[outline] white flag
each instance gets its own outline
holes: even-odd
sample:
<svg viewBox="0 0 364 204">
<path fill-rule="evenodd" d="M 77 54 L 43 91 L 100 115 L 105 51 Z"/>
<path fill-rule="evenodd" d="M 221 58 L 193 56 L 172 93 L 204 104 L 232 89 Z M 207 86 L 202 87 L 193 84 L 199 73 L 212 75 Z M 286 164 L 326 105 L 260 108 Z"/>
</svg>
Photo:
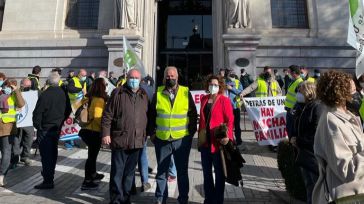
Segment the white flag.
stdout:
<svg viewBox="0 0 364 204">
<path fill-rule="evenodd" d="M 364 54 L 363 50 L 364 46 L 364 25 L 363 0 L 349 0 L 350 14 L 347 40 L 348 44 L 355 48 L 357 50 L 356 65 L 356 76 L 359 77 L 363 74 L 364 74 Z"/>
<path fill-rule="evenodd" d="M 138 56 L 133 48 L 134 47 L 131 47 L 128 41 L 124 35 L 123 38 L 123 47 L 124 67 L 126 67 L 126 71 L 128 72 L 129 70 L 134 68 L 140 70 L 142 77 L 145 76 L 146 76 L 146 72 L 144 66 L 142 62 Z"/>
</svg>

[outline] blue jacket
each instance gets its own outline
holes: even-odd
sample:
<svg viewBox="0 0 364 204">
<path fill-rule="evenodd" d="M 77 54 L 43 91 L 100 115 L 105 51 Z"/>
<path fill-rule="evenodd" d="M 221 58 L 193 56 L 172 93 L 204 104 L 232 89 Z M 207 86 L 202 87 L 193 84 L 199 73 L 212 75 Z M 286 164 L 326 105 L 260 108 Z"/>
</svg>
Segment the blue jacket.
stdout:
<svg viewBox="0 0 364 204">
<path fill-rule="evenodd" d="M 226 81 L 226 85 L 230 85 L 232 88 L 232 90 L 227 90 L 227 92 L 226 96 L 228 96 L 234 109 L 240 108 L 240 106 L 238 106 L 236 99 L 237 95 L 239 97 L 242 91 L 243 91 L 243 87 L 239 80 L 236 79 L 239 84 L 239 85 L 237 88 L 235 82 L 230 80 L 231 79 L 227 79 Z"/>
</svg>

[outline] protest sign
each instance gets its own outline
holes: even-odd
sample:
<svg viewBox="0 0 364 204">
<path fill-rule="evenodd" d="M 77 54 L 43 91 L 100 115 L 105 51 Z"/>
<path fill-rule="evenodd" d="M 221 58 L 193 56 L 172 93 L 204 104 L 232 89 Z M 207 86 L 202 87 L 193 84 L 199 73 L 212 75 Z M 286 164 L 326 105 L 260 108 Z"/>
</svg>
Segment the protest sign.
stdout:
<svg viewBox="0 0 364 204">
<path fill-rule="evenodd" d="M 25 101 L 25 103 L 24 107 L 17 111 L 17 116 L 16 114 L 17 122 L 17 126 L 18 128 L 25 127 L 29 127 L 33 126 L 33 120 L 32 122 L 33 112 L 35 108 L 38 97 L 38 92 L 36 91 L 29 91 L 27 92 L 22 92 L 22 95 Z"/>
<path fill-rule="evenodd" d="M 62 141 L 66 141 L 70 140 L 79 139 L 79 138 L 78 134 L 81 129 L 81 127 L 76 123 L 74 123 L 74 116 L 71 116 L 74 114 L 71 114 L 71 115 L 64 123 L 61 130 L 60 136 L 60 140 Z"/>
<path fill-rule="evenodd" d="M 195 106 L 196 104 L 197 113 L 200 114 L 201 100 L 204 95 L 206 95 L 206 91 L 202 90 L 198 90 L 196 91 L 191 91 L 191 94 L 194 100 Z"/>
<path fill-rule="evenodd" d="M 259 145 L 272 145 L 276 146 L 280 141 L 288 138 L 286 127 L 286 112 L 284 109 L 284 105 L 285 97 L 268 97 L 264 98 L 244 98 L 244 103 L 250 119 L 252 123 L 254 133 Z"/>
</svg>

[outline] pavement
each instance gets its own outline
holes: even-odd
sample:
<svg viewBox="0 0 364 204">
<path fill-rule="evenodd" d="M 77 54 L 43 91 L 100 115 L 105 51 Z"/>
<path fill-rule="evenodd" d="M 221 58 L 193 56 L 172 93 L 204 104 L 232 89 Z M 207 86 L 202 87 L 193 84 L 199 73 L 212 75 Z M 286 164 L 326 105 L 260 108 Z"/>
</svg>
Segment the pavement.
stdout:
<svg viewBox="0 0 364 204">
<path fill-rule="evenodd" d="M 4 189 L 0 187 L 0 204 L 12 204 L 37 203 L 41 204 L 56 203 L 88 204 L 101 203 L 108 203 L 108 182 L 110 177 L 109 173 L 111 168 L 110 153 L 110 149 L 102 149 L 98 157 L 97 164 L 97 169 L 106 176 L 101 182 L 98 190 L 88 191 L 81 191 L 80 187 L 83 181 L 85 160 L 87 157 L 87 149 L 83 148 L 75 148 L 71 150 L 67 150 L 60 146 L 59 150 L 59 154 L 55 177 L 55 188 L 51 190 L 37 190 L 32 187 L 42 181 L 40 157 L 39 154 L 31 158 L 33 162 L 31 166 L 24 166 L 20 165 L 9 172 L 6 178 L 7 184 Z M 248 129 L 243 131 L 242 135 L 246 150 L 241 152 L 246 162 L 245 166 L 242 168 L 243 180 L 243 186 L 236 187 L 227 184 L 225 191 L 225 204 L 234 204 L 293 203 L 299 203 L 289 198 L 285 190 L 284 180 L 282 179 L 277 167 L 276 153 L 270 152 L 268 148 L 264 146 L 258 146 L 249 123 L 245 127 L 242 123 L 242 128 Z M 189 171 L 190 189 L 189 196 L 191 204 L 203 203 L 204 194 L 203 187 L 202 169 L 200 155 L 196 148 L 197 138 L 194 138 L 194 143 L 191 151 L 189 163 Z M 140 193 L 140 180 L 139 173 L 136 173 L 137 179 L 138 194 L 132 197 L 132 203 L 153 203 L 156 184 L 154 179 L 156 172 L 156 161 L 154 147 L 151 143 L 148 143 L 148 154 L 149 166 L 153 168 L 153 172 L 149 176 L 150 181 L 152 188 L 146 192 Z M 176 181 L 168 184 L 169 192 L 169 196 L 168 203 L 177 203 L 178 190 Z"/>
</svg>

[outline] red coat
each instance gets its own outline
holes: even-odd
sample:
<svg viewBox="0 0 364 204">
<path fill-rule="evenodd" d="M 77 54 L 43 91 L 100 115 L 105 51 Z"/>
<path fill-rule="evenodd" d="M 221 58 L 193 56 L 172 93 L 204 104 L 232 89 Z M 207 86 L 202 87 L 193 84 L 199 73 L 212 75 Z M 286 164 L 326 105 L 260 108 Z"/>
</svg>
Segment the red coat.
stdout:
<svg viewBox="0 0 364 204">
<path fill-rule="evenodd" d="M 218 97 L 219 97 L 215 103 L 215 105 L 213 106 L 210 118 L 210 125 L 211 147 L 211 153 L 214 153 L 219 149 L 220 143 L 217 142 L 214 136 L 214 129 L 220 126 L 220 124 L 225 123 L 227 124 L 228 130 L 228 136 L 231 141 L 234 141 L 233 132 L 234 119 L 233 110 L 231 103 L 229 98 L 223 95 L 218 95 Z M 200 116 L 199 127 L 199 131 L 202 129 L 206 128 L 206 124 L 205 120 L 204 110 L 207 103 L 210 95 L 206 95 L 202 97 L 201 102 Z M 203 146 L 208 147 L 207 143 Z"/>
</svg>

